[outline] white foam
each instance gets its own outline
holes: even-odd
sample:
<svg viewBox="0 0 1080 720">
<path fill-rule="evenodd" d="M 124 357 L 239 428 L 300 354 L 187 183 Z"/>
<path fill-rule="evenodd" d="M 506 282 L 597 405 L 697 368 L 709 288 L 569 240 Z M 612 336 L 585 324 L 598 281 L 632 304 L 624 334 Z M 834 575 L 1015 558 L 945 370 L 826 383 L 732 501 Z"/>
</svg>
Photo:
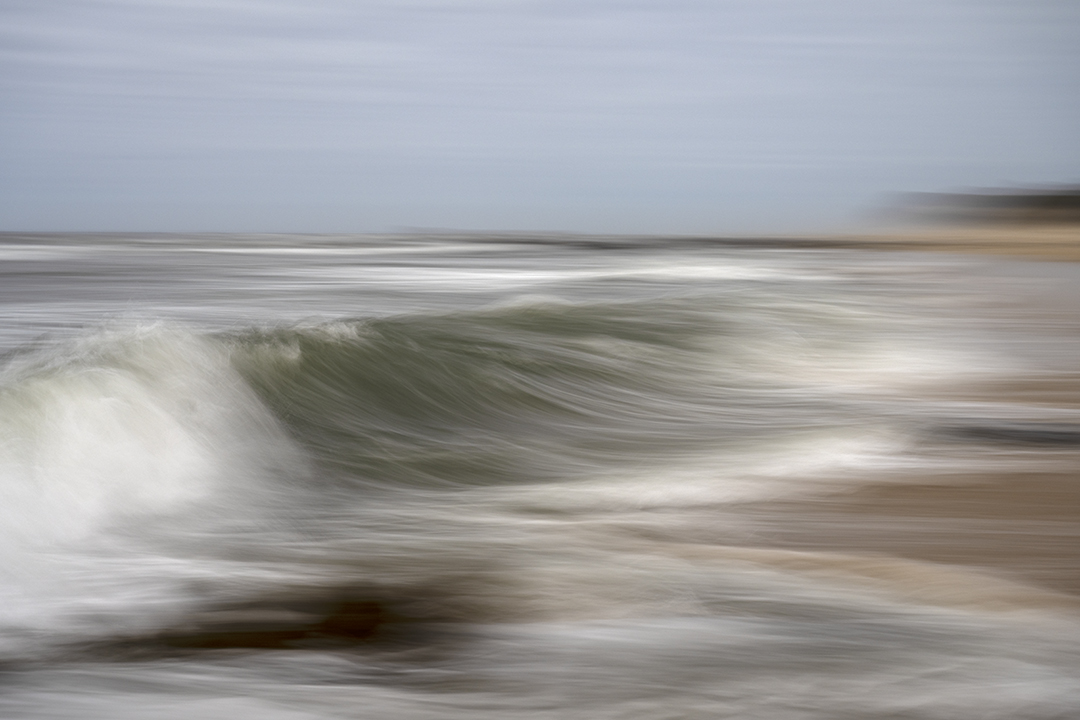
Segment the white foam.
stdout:
<svg viewBox="0 0 1080 720">
<path fill-rule="evenodd" d="M 568 482 L 477 491 L 478 495 L 498 496 L 496 501 L 562 510 L 618 512 L 648 508 L 680 508 L 785 498 L 833 491 L 839 487 L 886 481 L 919 469 L 930 469 L 937 461 L 908 454 L 908 440 L 883 428 L 862 430 L 840 429 L 801 433 L 759 449 L 722 449 L 672 461 L 640 464 L 632 468 L 584 472 Z"/>
<path fill-rule="evenodd" d="M 613 261 L 569 269 L 541 269 L 534 266 L 506 267 L 447 266 L 439 267 L 393 266 L 340 266 L 296 269 L 296 274 L 346 282 L 361 282 L 382 285 L 404 285 L 413 290 L 444 290 L 448 288 L 493 291 L 550 285 L 622 279 L 635 279 L 670 282 L 691 281 L 798 279 L 805 280 L 820 280 L 827 276 L 779 269 L 758 263 L 703 259 L 697 262 L 671 261 L 663 262 Z"/>
<path fill-rule="evenodd" d="M 100 254 L 101 246 L 63 245 L 25 244 L 9 243 L 0 245 L 0 259 L 7 262 L 26 261 L 49 261 L 61 259 L 76 255 Z"/>
<path fill-rule="evenodd" d="M 44 630 L 51 637 L 95 635 L 150 625 L 192 600 L 192 586 L 236 573 L 236 567 L 207 557 L 174 555 L 163 549 L 175 542 L 188 542 L 224 523 L 261 523 L 260 514 L 285 491 L 280 479 L 304 473 L 301 455 L 229 362 L 224 347 L 187 329 L 160 324 L 102 331 L 15 359 L 0 371 L 0 599 L 1 652 L 22 652 L 41 643 L 33 639 Z"/>
<path fill-rule="evenodd" d="M 121 519 L 174 512 L 210 498 L 215 492 L 241 493 L 244 482 L 278 464 L 291 462 L 293 452 L 270 415 L 231 366 L 224 352 L 194 333 L 159 325 L 131 330 L 103 332 L 17 361 L 3 371 L 0 395 L 0 499 L 0 545 L 44 546 L 76 542 Z"/>
</svg>

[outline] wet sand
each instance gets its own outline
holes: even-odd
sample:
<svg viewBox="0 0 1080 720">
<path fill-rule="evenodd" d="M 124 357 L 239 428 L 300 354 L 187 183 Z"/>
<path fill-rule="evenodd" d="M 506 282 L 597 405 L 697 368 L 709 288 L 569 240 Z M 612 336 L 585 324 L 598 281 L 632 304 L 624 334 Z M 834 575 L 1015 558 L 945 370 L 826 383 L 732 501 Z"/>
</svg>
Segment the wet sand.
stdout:
<svg viewBox="0 0 1080 720">
<path fill-rule="evenodd" d="M 776 548 L 875 554 L 986 570 L 1001 577 L 1080 597 L 1080 472 L 1033 472 L 927 478 L 919 482 L 864 487 L 851 493 L 831 495 L 800 502 L 770 503 L 744 508 L 763 530 L 755 534 L 754 543 Z"/>
<path fill-rule="evenodd" d="M 970 426 L 941 427 L 927 437 L 926 444 L 947 456 L 972 458 L 978 465 L 997 465 L 999 469 L 892 477 L 885 481 L 800 500 L 750 504 L 742 509 L 752 518 L 754 544 L 776 548 L 849 553 L 869 553 L 976 569 L 996 576 L 1080 598 L 1080 423 L 1047 421 L 1056 412 L 1080 409 L 1080 373 L 1032 374 L 1029 378 L 1017 377 L 996 383 L 977 383 L 940 390 L 933 395 L 940 399 L 1015 405 L 1028 418 L 1017 422 L 974 421 Z"/>
</svg>

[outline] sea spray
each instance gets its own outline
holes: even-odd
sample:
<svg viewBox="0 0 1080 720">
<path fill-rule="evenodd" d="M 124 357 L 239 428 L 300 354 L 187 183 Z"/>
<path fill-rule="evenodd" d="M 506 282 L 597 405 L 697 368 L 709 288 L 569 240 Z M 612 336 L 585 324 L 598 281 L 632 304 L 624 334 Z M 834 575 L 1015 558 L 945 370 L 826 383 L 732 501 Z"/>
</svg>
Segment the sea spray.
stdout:
<svg viewBox="0 0 1080 720">
<path fill-rule="evenodd" d="M 132 594 L 123 577 L 132 568 L 108 559 L 122 538 L 143 537 L 128 550 L 139 566 L 140 546 L 155 539 L 168 543 L 171 531 L 181 524 L 186 534 L 260 513 L 292 484 L 301 484 L 306 470 L 302 457 L 275 420 L 231 366 L 225 349 L 181 326 L 157 325 L 102 328 L 70 341 L 43 343 L 9 359 L 0 378 L 0 425 L 3 441 L 0 451 L 0 556 L 13 599 L 4 606 L 4 619 L 26 618 L 50 605 L 59 616 L 39 616 L 36 622 L 57 623 L 69 610 L 58 597 L 35 597 L 35 591 L 67 592 L 76 603 L 90 587 L 80 585 L 79 576 L 107 595 L 111 577 L 120 596 Z M 94 570 L 98 576 L 73 570 L 80 565 Z"/>
</svg>

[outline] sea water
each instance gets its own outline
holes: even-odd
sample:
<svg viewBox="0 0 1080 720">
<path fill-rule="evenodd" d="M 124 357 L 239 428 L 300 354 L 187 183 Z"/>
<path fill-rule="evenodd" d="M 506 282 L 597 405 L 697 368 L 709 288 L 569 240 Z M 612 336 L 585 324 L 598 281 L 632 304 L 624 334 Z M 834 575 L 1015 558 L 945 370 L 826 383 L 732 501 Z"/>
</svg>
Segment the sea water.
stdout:
<svg viewBox="0 0 1080 720">
<path fill-rule="evenodd" d="M 975 443 L 940 441 L 948 428 L 1070 427 L 1080 416 L 1070 407 L 947 397 L 941 389 L 1016 377 L 1060 377 L 1074 371 L 1079 344 L 1073 267 L 937 254 L 814 248 L 784 243 L 543 236 L 143 236 L 7 234 L 0 242 L 0 712 L 3 718 L 585 718 L 824 718 L 1072 718 L 1080 714 L 1080 615 L 1051 592 L 1001 574 L 880 554 L 775 547 L 771 526 L 744 508 L 825 498 L 864 487 L 1012 467 L 1070 466 L 1072 456 L 1041 449 L 1001 453 Z"/>
</svg>

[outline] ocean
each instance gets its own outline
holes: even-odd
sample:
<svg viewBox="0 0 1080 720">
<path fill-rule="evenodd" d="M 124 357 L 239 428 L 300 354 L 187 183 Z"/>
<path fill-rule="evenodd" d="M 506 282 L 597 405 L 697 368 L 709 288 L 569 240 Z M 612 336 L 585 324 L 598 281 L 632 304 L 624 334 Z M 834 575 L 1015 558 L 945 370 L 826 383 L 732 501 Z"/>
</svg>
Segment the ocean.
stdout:
<svg viewBox="0 0 1080 720">
<path fill-rule="evenodd" d="M 0 244 L 0 718 L 19 719 L 448 719 L 1055 719 L 1080 717 L 1080 463 L 1080 265 L 942 253 L 871 250 L 777 241 L 449 233 L 383 236 L 6 234 Z"/>
</svg>

